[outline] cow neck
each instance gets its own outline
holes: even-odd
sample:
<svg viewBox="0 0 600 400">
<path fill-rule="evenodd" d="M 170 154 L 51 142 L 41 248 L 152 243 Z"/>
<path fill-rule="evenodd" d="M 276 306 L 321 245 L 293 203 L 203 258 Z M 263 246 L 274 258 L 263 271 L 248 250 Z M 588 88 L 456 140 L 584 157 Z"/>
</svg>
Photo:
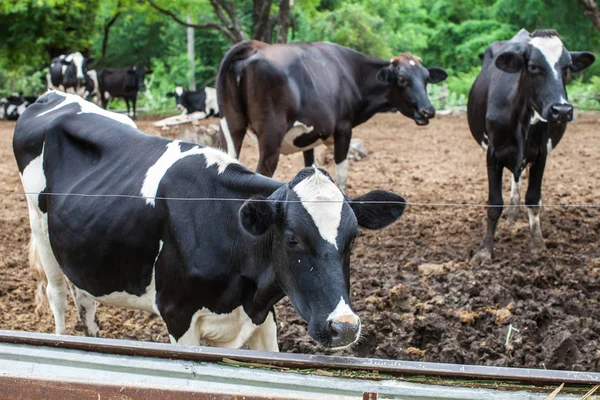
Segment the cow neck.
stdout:
<svg viewBox="0 0 600 400">
<path fill-rule="evenodd" d="M 356 69 L 355 81 L 360 82 L 359 87 L 361 101 L 357 102 L 357 108 L 355 109 L 354 126 L 362 123 L 371 118 L 374 114 L 392 109 L 392 106 L 388 100 L 389 86 L 379 81 L 376 77 L 379 70 L 390 65 L 391 62 L 359 54 L 363 58 L 356 63 L 361 67 Z"/>
</svg>

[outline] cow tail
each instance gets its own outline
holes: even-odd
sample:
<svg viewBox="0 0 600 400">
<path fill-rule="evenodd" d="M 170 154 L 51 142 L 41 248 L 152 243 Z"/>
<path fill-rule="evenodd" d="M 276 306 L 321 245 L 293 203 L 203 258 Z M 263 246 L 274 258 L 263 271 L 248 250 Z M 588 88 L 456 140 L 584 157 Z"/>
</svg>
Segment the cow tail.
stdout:
<svg viewBox="0 0 600 400">
<path fill-rule="evenodd" d="M 29 245 L 29 264 L 31 273 L 37 284 L 35 299 L 35 313 L 39 316 L 44 314 L 44 309 L 49 305 L 46 294 L 47 278 L 41 262 L 37 246 L 34 238 L 32 235 Z"/>
<path fill-rule="evenodd" d="M 243 41 L 231 47 L 222 59 L 217 76 L 217 95 L 219 110 L 224 110 L 223 104 L 223 97 L 225 93 L 231 98 L 240 101 L 239 96 L 239 92 L 237 89 L 238 77 L 232 76 L 231 73 L 236 62 L 246 59 L 256 53 L 256 41 L 248 40 L 247 41 Z M 233 77 L 235 79 L 226 79 L 229 77 Z"/>
</svg>

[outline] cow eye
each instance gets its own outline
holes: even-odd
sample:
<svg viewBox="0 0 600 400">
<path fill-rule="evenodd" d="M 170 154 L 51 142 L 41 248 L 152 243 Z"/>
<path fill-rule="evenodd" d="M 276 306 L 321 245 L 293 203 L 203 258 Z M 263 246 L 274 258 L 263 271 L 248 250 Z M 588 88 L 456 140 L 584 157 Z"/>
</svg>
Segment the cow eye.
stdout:
<svg viewBox="0 0 600 400">
<path fill-rule="evenodd" d="M 296 247 L 298 244 L 298 240 L 296 236 L 291 234 L 287 234 L 285 238 L 285 240 L 286 244 L 290 247 Z"/>
<path fill-rule="evenodd" d="M 531 73 L 535 74 L 540 72 L 540 68 L 538 66 L 531 64 L 529 64 L 528 67 L 528 71 Z"/>
</svg>

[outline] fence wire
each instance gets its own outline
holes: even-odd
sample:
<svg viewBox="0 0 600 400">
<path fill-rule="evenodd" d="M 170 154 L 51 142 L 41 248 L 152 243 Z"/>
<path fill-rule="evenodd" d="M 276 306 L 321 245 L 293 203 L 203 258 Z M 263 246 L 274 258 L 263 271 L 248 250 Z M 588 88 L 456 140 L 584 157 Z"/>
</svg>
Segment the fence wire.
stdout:
<svg viewBox="0 0 600 400">
<path fill-rule="evenodd" d="M 121 198 L 132 199 L 155 200 L 190 201 L 206 201 L 245 202 L 264 202 L 287 203 L 338 203 L 340 200 L 280 200 L 249 198 L 230 198 L 208 197 L 172 197 L 150 196 L 119 194 L 95 194 L 73 193 L 48 193 L 44 192 L 40 193 L 30 192 L 12 192 L 0 191 L 0 195 L 4 195 L 25 196 L 30 195 L 39 196 L 67 196 L 89 198 Z M 492 208 L 522 207 L 526 205 L 522 204 L 515 204 L 496 205 L 473 203 L 448 203 L 397 201 L 366 201 L 346 199 L 347 203 L 366 204 L 379 204 L 402 205 L 417 207 L 449 207 Z M 588 203 L 573 204 L 563 203 L 556 204 L 546 204 L 527 206 L 528 207 L 559 208 L 595 208 L 600 209 L 600 204 Z"/>
</svg>

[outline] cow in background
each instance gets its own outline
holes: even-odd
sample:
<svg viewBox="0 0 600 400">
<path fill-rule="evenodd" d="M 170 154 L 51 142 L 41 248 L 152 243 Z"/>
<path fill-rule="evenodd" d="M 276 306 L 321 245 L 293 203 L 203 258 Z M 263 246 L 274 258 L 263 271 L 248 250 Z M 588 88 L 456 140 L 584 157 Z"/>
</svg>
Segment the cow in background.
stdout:
<svg viewBox="0 0 600 400">
<path fill-rule="evenodd" d="M 85 68 L 87 63 L 91 62 L 91 59 L 86 59 L 79 51 L 68 55 L 62 55 L 53 59 L 50 66 L 50 70 L 47 76 L 47 81 L 49 89 L 62 91 L 81 95 L 85 92 L 86 80 Z"/>
<path fill-rule="evenodd" d="M 194 112 L 204 112 L 207 117 L 212 116 L 218 116 L 219 112 L 216 89 L 215 88 L 207 87 L 194 91 L 189 91 L 178 85 L 173 92 L 167 93 L 167 97 L 174 97 L 176 101 L 176 108 L 179 110 L 183 110 L 183 114 L 190 114 Z"/>
<path fill-rule="evenodd" d="M 134 67 L 115 68 L 106 68 L 98 71 L 98 84 L 102 107 L 106 109 L 110 98 L 123 98 L 126 103 L 128 115 L 136 120 L 136 107 L 138 92 L 145 89 L 145 81 L 146 71 L 144 67 L 132 66 Z M 132 105 L 132 114 L 130 107 L 130 101 Z"/>
<path fill-rule="evenodd" d="M 348 171 L 347 157 L 353 128 L 369 120 L 374 114 L 396 108 L 404 115 L 414 120 L 417 125 L 426 125 L 436 114 L 427 94 L 426 85 L 443 81 L 448 75 L 443 69 L 434 67 L 424 68 L 420 58 L 406 52 L 387 61 L 367 56 L 348 48 L 327 42 L 276 44 L 272 45 L 257 41 L 244 41 L 233 46 L 222 59 L 217 79 L 217 88 L 221 121 L 221 147 L 226 148 L 231 156 L 238 157 L 246 131 L 252 131 L 258 139 L 260 156 L 257 172 L 270 176 L 274 174 L 281 154 L 304 153 L 305 166 L 314 164 L 314 148 L 333 138 L 337 184 L 345 191 Z"/>
<path fill-rule="evenodd" d="M 540 225 L 542 179 L 548 154 L 556 147 L 563 136 L 568 122 L 573 119 L 573 107 L 568 101 L 565 84 L 569 73 L 578 73 L 590 66 L 595 60 L 593 53 L 567 51 L 556 30 L 538 30 L 531 33 L 523 29 L 510 40 L 497 42 L 490 45 L 484 53 L 482 70 L 472 86 L 468 102 L 468 122 L 473 137 L 487 153 L 487 167 L 489 187 L 487 218 L 487 229 L 479 249 L 472 260 L 475 265 L 491 262 L 493 254 L 494 235 L 504 202 L 502 196 L 502 178 L 504 167 L 512 173 L 509 220 L 515 220 L 520 200 L 520 190 L 524 169 L 529 166 L 529 181 L 525 199 L 531 232 L 533 252 L 537 253 L 545 247 Z"/>
<path fill-rule="evenodd" d="M 27 107 L 36 101 L 38 97 L 30 96 L 23 96 L 19 93 L 14 93 L 7 98 L 0 99 L 0 119 L 12 120 L 13 121 L 17 120 Z"/>
</svg>

